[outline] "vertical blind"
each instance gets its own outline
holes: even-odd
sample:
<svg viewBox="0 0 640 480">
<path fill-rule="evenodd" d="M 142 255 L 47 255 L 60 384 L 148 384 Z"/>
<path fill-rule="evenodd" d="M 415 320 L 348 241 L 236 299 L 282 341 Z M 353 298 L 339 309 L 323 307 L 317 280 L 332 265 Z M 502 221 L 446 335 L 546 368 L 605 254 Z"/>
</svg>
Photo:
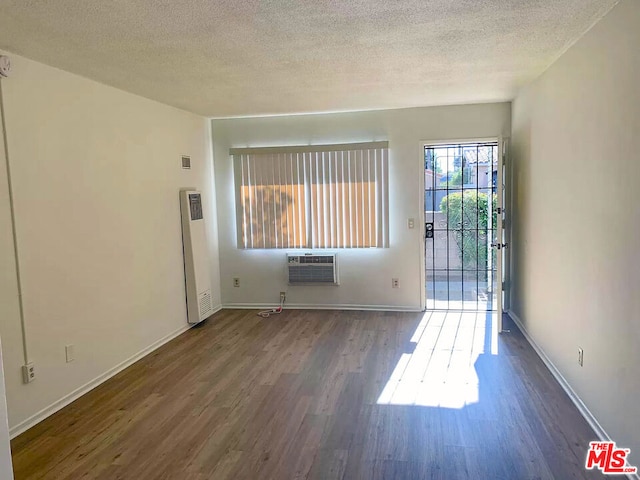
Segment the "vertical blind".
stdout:
<svg viewBox="0 0 640 480">
<path fill-rule="evenodd" d="M 237 148 L 229 150 L 234 162 L 238 243 L 239 248 L 354 248 L 389 247 L 388 220 L 388 142 L 293 147 Z"/>
</svg>

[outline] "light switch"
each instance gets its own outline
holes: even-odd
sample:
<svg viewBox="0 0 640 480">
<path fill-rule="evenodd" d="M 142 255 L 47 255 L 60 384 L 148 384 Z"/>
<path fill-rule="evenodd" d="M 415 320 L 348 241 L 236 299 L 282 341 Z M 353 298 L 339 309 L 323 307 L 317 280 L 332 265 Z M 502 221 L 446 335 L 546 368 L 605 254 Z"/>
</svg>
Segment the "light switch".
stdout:
<svg viewBox="0 0 640 480">
<path fill-rule="evenodd" d="M 75 356 L 74 345 L 65 345 L 66 362 L 69 363 L 75 360 Z"/>
</svg>

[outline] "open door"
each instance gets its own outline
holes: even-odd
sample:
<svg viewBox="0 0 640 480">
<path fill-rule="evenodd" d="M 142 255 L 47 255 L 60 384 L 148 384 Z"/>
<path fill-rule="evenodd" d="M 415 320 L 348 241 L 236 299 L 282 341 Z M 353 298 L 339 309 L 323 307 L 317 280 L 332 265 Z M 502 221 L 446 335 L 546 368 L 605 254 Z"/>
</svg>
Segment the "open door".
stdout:
<svg viewBox="0 0 640 480">
<path fill-rule="evenodd" d="M 502 332 L 502 318 L 504 307 L 504 294 L 503 296 L 505 250 L 508 246 L 505 237 L 504 225 L 505 211 L 504 205 L 505 201 L 505 162 L 507 147 L 507 139 L 499 138 L 498 143 L 497 158 L 494 159 L 492 180 L 493 184 L 493 201 L 489 203 L 490 213 L 488 217 L 489 227 L 492 236 L 490 246 L 491 250 L 488 255 L 489 262 L 488 269 L 492 273 L 490 283 L 491 308 L 493 319 L 493 323 L 498 333 Z"/>
</svg>

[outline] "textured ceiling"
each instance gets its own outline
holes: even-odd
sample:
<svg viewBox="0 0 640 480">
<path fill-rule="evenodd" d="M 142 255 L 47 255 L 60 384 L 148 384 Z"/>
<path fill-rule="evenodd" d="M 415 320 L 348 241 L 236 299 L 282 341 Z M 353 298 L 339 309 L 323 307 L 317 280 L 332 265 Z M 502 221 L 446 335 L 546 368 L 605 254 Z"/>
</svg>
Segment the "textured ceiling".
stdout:
<svg viewBox="0 0 640 480">
<path fill-rule="evenodd" d="M 181 108 L 212 117 L 305 112 L 357 110 L 510 100 L 519 87 L 539 74 L 615 4 L 617 0 L 177 0 L 0 0 L 0 48 Z"/>
</svg>

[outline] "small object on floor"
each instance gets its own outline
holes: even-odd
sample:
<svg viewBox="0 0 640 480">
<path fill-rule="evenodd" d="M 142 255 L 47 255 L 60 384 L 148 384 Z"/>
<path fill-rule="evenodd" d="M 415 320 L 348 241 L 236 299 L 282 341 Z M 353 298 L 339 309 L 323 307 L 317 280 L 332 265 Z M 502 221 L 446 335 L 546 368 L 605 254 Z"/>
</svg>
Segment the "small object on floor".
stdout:
<svg viewBox="0 0 640 480">
<path fill-rule="evenodd" d="M 286 296 L 282 293 L 281 292 L 280 301 L 280 306 L 259 312 L 258 315 L 264 318 L 268 318 L 270 316 L 274 314 L 279 314 L 282 312 L 284 303 Z"/>
<path fill-rule="evenodd" d="M 275 314 L 280 314 L 282 311 L 282 306 L 279 307 L 259 312 L 258 315 L 264 318 L 268 318 L 270 315 Z"/>
</svg>

